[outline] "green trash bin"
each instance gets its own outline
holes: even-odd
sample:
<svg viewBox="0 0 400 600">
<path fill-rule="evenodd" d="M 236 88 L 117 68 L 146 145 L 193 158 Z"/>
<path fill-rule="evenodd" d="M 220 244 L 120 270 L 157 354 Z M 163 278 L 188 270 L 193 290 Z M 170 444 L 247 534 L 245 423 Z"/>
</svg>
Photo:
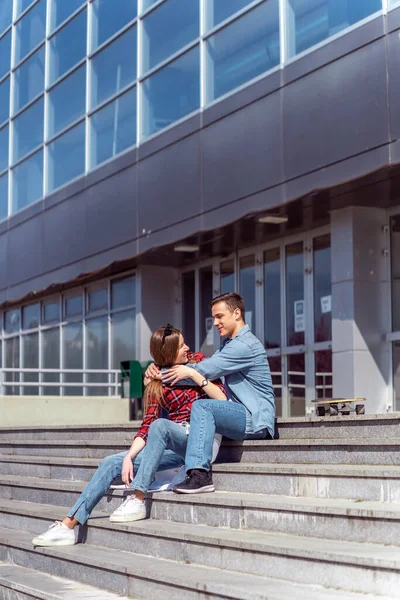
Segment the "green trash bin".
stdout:
<svg viewBox="0 0 400 600">
<path fill-rule="evenodd" d="M 131 360 L 127 361 L 121 361 L 120 365 L 121 377 L 121 398 L 128 398 L 131 400 L 130 409 L 130 419 L 135 420 L 141 418 L 143 415 L 142 399 L 143 395 L 143 368 L 139 361 L 135 360 Z"/>
</svg>

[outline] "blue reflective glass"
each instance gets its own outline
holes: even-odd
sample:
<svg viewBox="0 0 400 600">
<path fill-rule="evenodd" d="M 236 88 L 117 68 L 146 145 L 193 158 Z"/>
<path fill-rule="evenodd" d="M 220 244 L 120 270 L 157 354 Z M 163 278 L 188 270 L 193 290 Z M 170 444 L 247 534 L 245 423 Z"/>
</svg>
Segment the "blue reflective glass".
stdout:
<svg viewBox="0 0 400 600">
<path fill-rule="evenodd" d="M 9 126 L 7 125 L 0 130 L 0 172 L 8 168 L 9 158 Z"/>
<path fill-rule="evenodd" d="M 50 91 L 49 96 L 49 113 L 48 136 L 51 137 L 72 123 L 85 113 L 86 101 L 86 67 L 84 64 Z"/>
<path fill-rule="evenodd" d="M 10 31 L 0 39 L 0 79 L 10 70 L 11 52 L 11 32 Z"/>
<path fill-rule="evenodd" d="M 17 161 L 25 155 L 43 142 L 44 130 L 44 100 L 41 98 L 16 118 L 13 122 L 14 126 L 13 147 L 13 162 Z"/>
<path fill-rule="evenodd" d="M 93 51 L 100 45 L 131 21 L 137 16 L 137 0 L 126 0 L 119 2 L 117 11 L 115 7 L 115 0 L 95 0 L 93 3 L 92 36 L 91 35 L 92 46 L 91 50 Z"/>
<path fill-rule="evenodd" d="M 199 15 L 199 0 L 167 0 L 143 19 L 143 72 L 147 71 L 198 37 L 200 24 Z"/>
<path fill-rule="evenodd" d="M 2 0 L 0 3 L 0 34 L 11 24 L 12 20 L 12 12 L 13 0 Z"/>
<path fill-rule="evenodd" d="M 8 173 L 0 177 L 0 220 L 7 218 L 8 214 Z"/>
<path fill-rule="evenodd" d="M 159 0 L 142 0 L 142 11 L 148 10 L 147 9 L 158 1 Z"/>
<path fill-rule="evenodd" d="M 206 13 L 206 24 L 207 29 L 210 29 L 226 19 L 252 2 L 253 0 L 211 0 L 205 3 Z"/>
<path fill-rule="evenodd" d="M 86 56 L 87 18 L 87 11 L 83 10 L 54 36 L 50 39 L 50 58 L 49 81 L 50 85 L 82 59 Z"/>
<path fill-rule="evenodd" d="M 94 114 L 90 119 L 91 143 L 91 168 L 105 161 L 132 146 L 136 145 L 136 87 L 124 94 L 116 100 Z"/>
<path fill-rule="evenodd" d="M 207 76 L 206 87 L 207 101 L 209 102 L 225 94 L 276 66 L 280 63 L 279 18 L 279 0 L 268 0 L 240 18 L 210 37 L 207 43 Z"/>
<path fill-rule="evenodd" d="M 50 144 L 48 148 L 49 152 L 48 177 L 48 190 L 51 191 L 84 173 L 85 169 L 85 123 L 81 123 Z"/>
<path fill-rule="evenodd" d="M 39 1 L 17 24 L 15 28 L 15 65 L 17 63 L 43 40 L 45 36 L 46 24 L 46 0 L 39 0 Z"/>
<path fill-rule="evenodd" d="M 43 151 L 41 150 L 12 170 L 13 177 L 12 196 L 12 211 L 14 212 L 23 208 L 43 197 Z"/>
<path fill-rule="evenodd" d="M 53 31 L 81 6 L 86 0 L 51 0 L 50 13 L 50 31 Z"/>
<path fill-rule="evenodd" d="M 33 2 L 33 0 L 16 0 L 16 16 L 18 19 L 18 16 L 30 6 Z"/>
<path fill-rule="evenodd" d="M 382 9 L 382 0 L 367 0 L 350 2 L 346 0 L 310 0 L 306 2 L 302 0 L 289 0 L 289 10 L 295 27 L 288 27 L 289 45 L 293 56 L 303 51 L 352 25 L 374 13 Z"/>
<path fill-rule="evenodd" d="M 14 86 L 14 114 L 42 92 L 44 91 L 45 48 L 43 45 L 35 54 L 26 61 L 15 71 Z"/>
<path fill-rule="evenodd" d="M 0 124 L 9 118 L 10 98 L 10 77 L 6 78 L 0 85 Z"/>
<path fill-rule="evenodd" d="M 198 46 L 192 50 L 167 65 L 144 81 L 142 85 L 142 100 L 143 104 L 142 125 L 142 135 L 146 137 L 153 134 L 199 108 L 200 104 L 200 54 Z"/>
<path fill-rule="evenodd" d="M 133 27 L 109 45 L 92 59 L 91 63 L 92 69 L 92 82 L 91 105 L 93 107 L 110 97 L 136 79 L 136 27 Z"/>
</svg>

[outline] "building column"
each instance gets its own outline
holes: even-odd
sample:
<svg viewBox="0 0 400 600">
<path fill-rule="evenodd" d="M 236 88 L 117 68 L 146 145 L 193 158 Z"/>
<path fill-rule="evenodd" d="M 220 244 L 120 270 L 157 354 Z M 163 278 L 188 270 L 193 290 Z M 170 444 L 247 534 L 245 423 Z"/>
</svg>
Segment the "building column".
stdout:
<svg viewBox="0 0 400 600">
<path fill-rule="evenodd" d="M 349 207 L 331 212 L 332 282 L 332 329 L 333 371 L 333 397 L 367 397 L 366 413 L 384 413 L 392 409 L 393 401 L 390 394 L 391 368 L 390 352 L 392 346 L 384 339 L 390 327 L 389 280 L 388 257 L 385 251 L 389 245 L 389 236 L 387 230 L 387 216 L 385 211 L 381 209 L 362 207 Z"/>
</svg>

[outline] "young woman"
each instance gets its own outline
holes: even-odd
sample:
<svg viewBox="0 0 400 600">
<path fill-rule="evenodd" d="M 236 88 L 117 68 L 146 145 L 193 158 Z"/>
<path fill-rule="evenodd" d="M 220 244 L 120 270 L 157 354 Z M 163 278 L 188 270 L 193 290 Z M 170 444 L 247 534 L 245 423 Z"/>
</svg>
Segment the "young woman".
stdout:
<svg viewBox="0 0 400 600">
<path fill-rule="evenodd" d="M 150 352 L 156 364 L 161 368 L 176 365 L 184 365 L 185 376 L 193 381 L 192 386 L 172 387 L 157 380 L 145 382 L 145 415 L 141 426 L 128 452 L 123 452 L 104 458 L 88 484 L 63 521 L 57 521 L 45 532 L 32 540 L 33 546 L 50 546 L 73 545 L 77 542 L 77 525 L 86 523 L 91 512 L 107 491 L 111 483 L 116 477 L 121 476 L 124 483 L 130 486 L 133 492 L 109 518 L 114 522 L 126 522 L 144 519 L 146 515 L 144 497 L 157 471 L 167 470 L 184 464 L 191 408 L 194 401 L 201 398 L 226 399 L 223 384 L 219 381 L 214 383 L 205 379 L 189 365 L 204 360 L 204 355 L 197 353 L 190 353 L 181 332 L 170 325 L 155 330 L 150 341 Z M 165 427 L 165 421 L 174 422 L 174 433 L 173 440 Z M 161 418 L 162 408 L 168 412 L 168 419 Z"/>
</svg>

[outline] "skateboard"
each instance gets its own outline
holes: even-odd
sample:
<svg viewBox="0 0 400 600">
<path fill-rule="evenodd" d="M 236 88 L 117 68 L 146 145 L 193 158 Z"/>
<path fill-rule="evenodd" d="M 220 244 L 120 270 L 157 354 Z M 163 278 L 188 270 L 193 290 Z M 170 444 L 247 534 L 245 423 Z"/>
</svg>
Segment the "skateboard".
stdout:
<svg viewBox="0 0 400 600">
<path fill-rule="evenodd" d="M 323 398 L 310 401 L 315 407 L 316 416 L 324 416 L 327 414 L 331 416 L 336 416 L 340 415 L 345 416 L 354 413 L 357 415 L 361 415 L 365 414 L 365 406 L 366 398 L 334 398 L 330 399 Z"/>
</svg>

